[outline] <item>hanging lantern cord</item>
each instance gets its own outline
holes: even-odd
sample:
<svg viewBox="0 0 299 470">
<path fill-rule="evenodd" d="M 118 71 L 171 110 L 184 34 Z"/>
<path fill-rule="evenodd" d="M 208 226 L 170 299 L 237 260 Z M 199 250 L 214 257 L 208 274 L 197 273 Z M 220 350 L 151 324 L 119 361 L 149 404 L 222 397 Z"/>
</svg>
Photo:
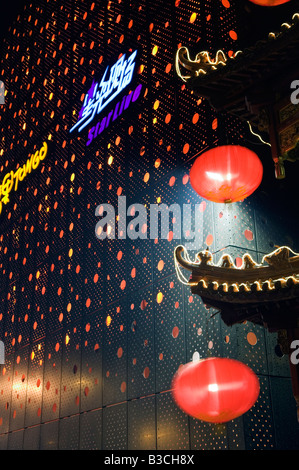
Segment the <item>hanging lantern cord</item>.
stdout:
<svg viewBox="0 0 299 470">
<path fill-rule="evenodd" d="M 271 147 L 271 144 L 270 143 L 263 140 L 261 136 L 253 131 L 252 128 L 251 123 L 248 121 L 247 121 L 251 134 L 257 137 L 258 137 L 262 144 L 263 144 L 267 145 Z"/>
</svg>

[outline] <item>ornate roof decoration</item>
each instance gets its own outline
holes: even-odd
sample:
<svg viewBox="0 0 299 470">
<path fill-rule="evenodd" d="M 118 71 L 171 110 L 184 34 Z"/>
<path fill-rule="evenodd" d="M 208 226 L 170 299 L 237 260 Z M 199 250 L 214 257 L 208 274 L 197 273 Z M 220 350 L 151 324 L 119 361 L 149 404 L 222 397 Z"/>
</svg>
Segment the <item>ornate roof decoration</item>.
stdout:
<svg viewBox="0 0 299 470">
<path fill-rule="evenodd" d="M 217 51 L 214 60 L 207 51 L 199 52 L 193 61 L 190 57 L 189 49 L 182 47 L 176 53 L 176 68 L 178 76 L 198 95 L 208 99 L 213 107 L 219 110 L 228 112 L 248 121 L 256 120 L 256 114 L 245 106 L 244 96 L 250 88 L 256 87 L 259 82 L 267 83 L 267 81 L 275 79 L 277 73 L 282 73 L 293 68 L 297 73 L 297 59 L 299 55 L 298 43 L 299 39 L 299 13 L 294 13 L 291 23 L 282 23 L 280 31 L 276 32 L 270 32 L 267 38 L 259 41 L 254 45 L 241 51 L 237 51 L 233 56 L 229 57 L 222 51 Z"/>
<path fill-rule="evenodd" d="M 175 265 L 178 278 L 183 284 L 190 286 L 192 294 L 198 294 L 208 306 L 221 310 L 221 316 L 226 324 L 231 325 L 247 319 L 258 324 L 267 324 L 269 330 L 276 331 L 280 328 L 284 328 L 285 323 L 296 324 L 299 313 L 299 254 L 293 252 L 289 247 L 283 246 L 264 256 L 261 263 L 257 263 L 248 253 L 243 255 L 241 267 L 237 267 L 230 255 L 224 253 L 218 263 L 214 264 L 212 253 L 206 250 L 197 253 L 195 261 L 190 260 L 187 250 L 181 245 L 176 248 L 174 253 Z M 277 320 L 277 314 L 281 315 L 280 308 L 288 302 L 293 306 Z M 188 280 L 182 272 L 182 268 L 188 271 L 191 275 Z M 297 315 L 293 315 L 294 309 L 298 311 Z"/>
<path fill-rule="evenodd" d="M 243 58 L 253 58 L 259 51 L 263 52 L 263 48 L 269 46 L 273 49 L 273 40 L 280 41 L 284 40 L 292 34 L 296 34 L 296 30 L 299 24 L 299 13 L 295 13 L 292 17 L 291 23 L 282 22 L 280 31 L 276 32 L 271 32 L 268 34 L 268 38 L 258 41 L 255 45 L 245 49 L 244 51 L 236 51 L 231 57 L 227 58 L 225 54 L 222 50 L 218 50 L 215 55 L 215 60 L 211 59 L 209 51 L 202 51 L 197 53 L 193 61 L 190 57 L 190 53 L 187 47 L 184 46 L 179 48 L 176 55 L 176 68 L 179 76 L 185 81 L 189 78 L 194 78 L 200 75 L 201 73 L 206 74 L 219 68 L 219 65 L 232 65 L 228 62 L 228 59 L 232 61 L 240 54 L 243 54 Z M 191 73 L 186 77 L 183 76 L 180 70 L 180 65 Z"/>
<path fill-rule="evenodd" d="M 191 286 L 198 286 L 204 291 L 208 289 L 211 295 L 215 293 L 223 295 L 226 293 L 234 294 L 243 293 L 256 293 L 260 291 L 266 292 L 279 290 L 283 287 L 288 287 L 299 286 L 299 254 L 294 253 L 289 247 L 280 247 L 271 253 L 264 256 L 261 263 L 255 262 L 251 256 L 247 253 L 243 255 L 241 268 L 236 266 L 231 256 L 227 254 L 222 255 L 220 261 L 216 264 L 213 263 L 213 254 L 207 250 L 198 252 L 196 256 L 197 260 L 194 262 L 190 261 L 187 251 L 183 246 L 178 246 L 175 251 L 175 264 L 177 269 L 178 277 L 186 284 Z M 181 277 L 180 266 L 192 273 L 191 279 L 187 280 Z M 237 301 L 249 302 L 254 301 L 253 297 L 245 295 Z"/>
<path fill-rule="evenodd" d="M 227 57 L 223 51 L 218 50 L 213 59 L 207 51 L 199 52 L 193 61 L 190 57 L 189 49 L 182 47 L 176 53 L 176 70 L 178 75 L 196 95 L 207 99 L 212 107 L 218 112 L 231 114 L 246 122 L 249 126 L 249 130 L 265 144 L 271 147 L 271 152 L 274 163 L 276 179 L 281 179 L 285 177 L 284 161 L 297 161 L 299 152 L 294 150 L 298 142 L 299 116 L 299 106 L 291 103 L 291 83 L 298 79 L 299 47 L 299 13 L 294 13 L 291 23 L 282 23 L 279 32 L 269 32 L 268 38 L 259 41 L 254 45 Z M 260 135 L 253 132 L 252 126 L 257 128 L 259 132 L 266 132 L 269 137 L 269 142 L 265 142 Z"/>
<path fill-rule="evenodd" d="M 201 74 L 208 74 L 211 70 L 216 70 L 220 67 L 226 65 L 228 58 L 222 50 L 218 50 L 216 53 L 215 59 L 211 59 L 209 52 L 205 51 L 199 52 L 196 56 L 194 60 L 191 59 L 189 51 L 186 47 L 182 47 L 177 51 L 176 58 L 176 69 L 177 73 L 182 80 L 186 81 L 190 78 L 199 76 Z M 190 72 L 187 76 L 183 76 L 180 69 L 180 65 L 184 68 Z M 242 51 L 238 51 L 233 57 L 236 57 Z"/>
</svg>

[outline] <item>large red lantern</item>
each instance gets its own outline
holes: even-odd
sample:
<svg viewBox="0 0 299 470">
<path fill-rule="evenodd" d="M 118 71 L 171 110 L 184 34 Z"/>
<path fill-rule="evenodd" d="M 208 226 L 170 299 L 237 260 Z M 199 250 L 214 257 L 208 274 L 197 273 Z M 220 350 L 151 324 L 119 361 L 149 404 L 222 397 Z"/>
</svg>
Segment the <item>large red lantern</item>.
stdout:
<svg viewBox="0 0 299 470">
<path fill-rule="evenodd" d="M 257 399 L 259 394 L 260 388 L 258 379 L 255 373 L 246 365 L 236 360 L 225 358 L 207 358 L 196 362 L 192 362 L 180 367 L 173 380 L 173 387 L 172 392 L 176 403 L 183 411 L 193 417 L 206 422 L 219 423 L 227 422 L 240 416 L 246 412 L 253 406 Z"/>
<path fill-rule="evenodd" d="M 263 175 L 263 167 L 261 162 L 257 155 L 252 151 L 244 147 L 237 145 L 227 145 L 213 148 L 205 152 L 196 159 L 190 171 L 190 182 L 193 188 L 198 194 L 204 198 L 217 203 L 229 203 L 243 200 L 254 192 L 261 183 Z"/>
<path fill-rule="evenodd" d="M 260 6 L 266 6 L 270 7 L 274 6 L 278 6 L 289 2 L 291 0 L 248 0 L 255 4 L 259 5 Z"/>
</svg>

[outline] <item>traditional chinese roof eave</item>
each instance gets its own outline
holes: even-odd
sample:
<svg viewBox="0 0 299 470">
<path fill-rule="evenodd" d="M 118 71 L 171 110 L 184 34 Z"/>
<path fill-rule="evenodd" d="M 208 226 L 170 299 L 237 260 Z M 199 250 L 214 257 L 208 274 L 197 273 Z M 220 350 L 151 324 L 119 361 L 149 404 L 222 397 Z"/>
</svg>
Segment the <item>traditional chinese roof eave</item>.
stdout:
<svg viewBox="0 0 299 470">
<path fill-rule="evenodd" d="M 280 247 L 263 257 L 262 263 L 256 263 L 249 254 L 243 255 L 242 266 L 239 268 L 235 266 L 231 257 L 229 254 L 223 254 L 220 260 L 216 265 L 213 261 L 213 255 L 208 251 L 201 251 L 196 254 L 197 261 L 193 262 L 189 259 L 187 251 L 183 246 L 179 245 L 174 251 L 175 263 L 191 273 L 192 273 L 192 282 L 198 283 L 203 278 L 207 285 L 213 282 L 217 282 L 218 286 L 225 283 L 228 285 L 247 283 L 251 284 L 258 280 L 261 285 L 269 280 L 287 279 L 293 276 L 298 277 L 294 282 L 299 285 L 299 256 L 288 247 Z"/>
<path fill-rule="evenodd" d="M 249 308 L 251 308 L 261 303 L 271 303 L 284 301 L 288 301 L 299 298 L 299 285 L 291 285 L 291 283 L 285 285 L 281 284 L 277 285 L 275 289 L 269 290 L 265 288 L 259 289 L 257 285 L 255 285 L 255 289 L 247 292 L 243 291 L 239 291 L 235 292 L 232 288 L 227 291 L 218 289 L 214 291 L 212 287 L 205 288 L 200 281 L 198 284 L 191 286 L 191 292 L 198 295 L 206 300 L 210 305 L 221 304 L 223 308 L 231 308 L 232 304 Z"/>
<path fill-rule="evenodd" d="M 226 65 L 220 66 L 215 70 L 211 69 L 208 73 L 190 77 L 186 82 L 188 88 L 192 90 L 197 95 L 208 99 L 213 107 L 220 111 L 224 111 L 236 115 L 242 119 L 247 120 L 255 119 L 256 115 L 248 109 L 246 101 L 247 96 L 255 93 L 261 86 L 269 89 L 270 84 L 275 87 L 275 80 L 279 86 L 288 77 L 288 86 L 290 86 L 291 78 L 296 79 L 299 72 L 299 19 L 291 27 L 286 29 L 277 35 L 262 41 L 257 42 L 255 45 L 239 53 L 235 58 L 227 60 Z M 265 94 L 265 104 L 267 101 L 267 97 Z"/>
<path fill-rule="evenodd" d="M 270 317 L 267 323 L 273 329 L 277 328 L 279 324 L 295 328 L 299 318 L 299 255 L 295 253 L 288 247 L 281 247 L 263 257 L 262 263 L 255 262 L 248 253 L 243 255 L 241 267 L 237 268 L 229 254 L 224 254 L 216 265 L 213 261 L 213 256 L 208 250 L 197 253 L 196 257 L 197 261 L 190 261 L 186 249 L 178 245 L 174 254 L 176 270 L 179 280 L 190 286 L 191 292 L 200 296 L 205 304 L 221 310 L 221 315 L 226 324 L 229 325 L 254 318 L 256 323 L 262 324 L 269 312 L 278 312 L 276 316 Z M 180 267 L 192 274 L 188 281 L 182 275 Z"/>
</svg>

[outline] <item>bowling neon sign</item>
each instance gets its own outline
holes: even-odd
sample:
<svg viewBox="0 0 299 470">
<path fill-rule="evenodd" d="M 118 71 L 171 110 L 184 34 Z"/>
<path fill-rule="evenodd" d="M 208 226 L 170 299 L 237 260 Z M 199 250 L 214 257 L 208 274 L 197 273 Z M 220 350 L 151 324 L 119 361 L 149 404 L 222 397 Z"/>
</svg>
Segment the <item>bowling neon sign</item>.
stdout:
<svg viewBox="0 0 299 470">
<path fill-rule="evenodd" d="M 139 98 L 142 86 L 140 83 L 135 89 L 120 97 L 123 91 L 129 86 L 132 81 L 136 64 L 135 61 L 137 54 L 137 49 L 126 58 L 126 54 L 123 54 L 115 63 L 112 67 L 108 66 L 100 82 L 93 81 L 91 87 L 85 95 L 83 105 L 79 113 L 77 123 L 70 129 L 70 133 L 76 129 L 80 134 L 88 125 L 88 139 L 85 146 L 90 145 L 92 141 L 106 129 L 133 103 Z M 110 107 L 105 114 L 103 112 L 110 104 Z M 121 98 L 114 104 L 117 97 Z M 101 115 L 101 119 L 96 120 Z"/>
</svg>

